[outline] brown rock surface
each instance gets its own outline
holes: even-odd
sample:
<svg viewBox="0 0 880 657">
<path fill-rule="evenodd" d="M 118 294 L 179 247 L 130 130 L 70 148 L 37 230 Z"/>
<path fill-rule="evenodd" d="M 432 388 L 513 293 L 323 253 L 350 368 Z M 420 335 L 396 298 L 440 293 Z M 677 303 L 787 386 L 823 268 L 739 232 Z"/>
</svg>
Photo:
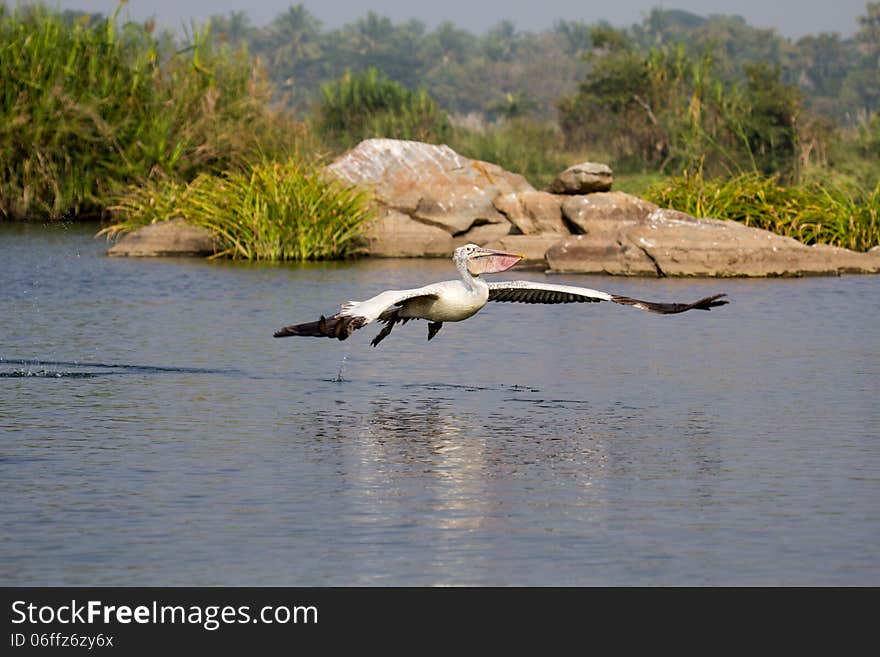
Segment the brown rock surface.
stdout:
<svg viewBox="0 0 880 657">
<path fill-rule="evenodd" d="M 642 220 L 607 221 L 609 220 L 584 221 L 585 234 L 572 237 L 549 250 L 546 258 L 553 271 L 567 272 L 680 276 L 793 276 L 850 273 L 874 273 L 880 271 L 880 259 L 870 255 L 827 246 L 811 247 L 792 239 L 730 221 L 710 219 L 697 219 L 673 210 L 657 209 Z M 646 263 L 653 265 L 653 273 Z"/>
<path fill-rule="evenodd" d="M 506 224 L 507 220 L 492 204 L 498 195 L 534 190 L 524 177 L 508 172 L 494 164 L 468 159 L 444 145 L 440 146 L 411 141 L 387 139 L 368 139 L 338 158 L 326 168 L 327 172 L 349 183 L 369 186 L 373 191 L 379 208 L 392 208 L 420 223 L 437 227 L 451 236 L 459 236 L 474 227 L 491 223 Z"/>
<path fill-rule="evenodd" d="M 643 221 L 654 211 L 658 209 L 657 205 L 632 195 L 621 192 L 602 192 L 586 195 L 578 195 L 565 197 L 562 204 L 562 211 L 565 218 L 577 229 L 582 232 L 586 232 L 588 224 L 597 220 L 622 221 Z"/>
<path fill-rule="evenodd" d="M 569 236 L 554 234 L 547 234 L 543 235 L 508 235 L 496 240 L 487 242 L 484 246 L 509 252 L 521 254 L 525 256 L 518 268 L 526 267 L 528 268 L 547 269 L 547 263 L 545 255 L 549 249 L 566 240 Z"/>
<path fill-rule="evenodd" d="M 494 201 L 495 207 L 523 234 L 528 235 L 554 233 L 564 235 L 570 233 L 563 220 L 561 206 L 563 197 L 545 192 L 535 191 L 526 191 L 517 193 L 507 194 L 497 197 Z"/>
<path fill-rule="evenodd" d="M 389 208 L 385 208 L 379 211 L 379 217 L 365 232 L 368 252 L 373 256 L 384 257 L 448 257 L 455 247 L 451 235 L 443 229 L 416 221 L 402 212 Z"/>
<path fill-rule="evenodd" d="M 123 236 L 107 251 L 107 255 L 116 256 L 150 257 L 159 256 L 203 256 L 215 254 L 217 247 L 216 240 L 212 231 L 206 228 L 190 224 L 181 218 L 147 225 Z"/>
</svg>

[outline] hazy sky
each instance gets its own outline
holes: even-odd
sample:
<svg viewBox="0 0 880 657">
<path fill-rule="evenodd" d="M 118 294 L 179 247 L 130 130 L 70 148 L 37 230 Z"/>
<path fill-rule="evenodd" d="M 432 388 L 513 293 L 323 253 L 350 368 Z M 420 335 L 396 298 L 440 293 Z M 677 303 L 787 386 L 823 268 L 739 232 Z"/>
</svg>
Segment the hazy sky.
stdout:
<svg viewBox="0 0 880 657">
<path fill-rule="evenodd" d="M 638 22 L 652 7 L 659 6 L 669 9 L 684 9 L 702 15 L 716 13 L 741 15 L 757 27 L 774 27 L 783 35 L 793 37 L 825 31 L 850 35 L 857 30 L 856 17 L 865 13 L 866 0 L 836 0 L 832 2 L 809 0 L 618 0 L 611 2 L 590 2 L 582 0 L 510 0 L 500 1 L 448 0 L 425 2 L 414 0 L 305 0 L 301 3 L 327 27 L 337 27 L 365 15 L 370 9 L 399 23 L 416 17 L 431 28 L 446 20 L 478 34 L 503 19 L 510 19 L 519 30 L 539 30 L 551 27 L 559 19 L 591 21 L 604 19 L 619 27 Z M 123 16 L 140 21 L 154 16 L 162 27 L 178 28 L 192 17 L 200 22 L 212 14 L 225 14 L 232 10 L 246 10 L 255 25 L 264 25 L 294 2 L 287 0 L 130 0 L 123 10 Z M 110 13 L 116 4 L 116 0 L 45 0 L 46 4 L 92 12 Z"/>
</svg>

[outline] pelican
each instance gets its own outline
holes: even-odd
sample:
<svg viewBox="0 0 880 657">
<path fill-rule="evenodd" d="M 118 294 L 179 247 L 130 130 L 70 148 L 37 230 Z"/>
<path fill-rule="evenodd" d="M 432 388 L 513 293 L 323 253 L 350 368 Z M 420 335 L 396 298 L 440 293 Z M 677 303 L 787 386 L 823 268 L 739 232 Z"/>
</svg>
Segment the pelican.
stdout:
<svg viewBox="0 0 880 657">
<path fill-rule="evenodd" d="M 417 319 L 428 320 L 428 341 L 434 338 L 445 322 L 462 321 L 476 314 L 490 301 L 550 304 L 609 301 L 660 314 L 675 314 L 694 309 L 708 310 L 728 303 L 723 294 L 716 294 L 691 303 L 661 303 L 645 301 L 586 288 L 519 280 L 515 281 L 487 282 L 480 278 L 482 274 L 500 273 L 509 269 L 522 259 L 523 255 L 486 248 L 470 243 L 455 249 L 452 259 L 462 280 L 444 281 L 413 289 L 386 291 L 364 301 L 350 301 L 342 305 L 339 312 L 330 317 L 321 316 L 319 320 L 285 327 L 274 333 L 274 337 L 301 336 L 329 337 L 344 341 L 355 331 L 377 320 L 385 324 L 370 344 L 375 347 L 390 334 L 395 324 Z"/>
</svg>

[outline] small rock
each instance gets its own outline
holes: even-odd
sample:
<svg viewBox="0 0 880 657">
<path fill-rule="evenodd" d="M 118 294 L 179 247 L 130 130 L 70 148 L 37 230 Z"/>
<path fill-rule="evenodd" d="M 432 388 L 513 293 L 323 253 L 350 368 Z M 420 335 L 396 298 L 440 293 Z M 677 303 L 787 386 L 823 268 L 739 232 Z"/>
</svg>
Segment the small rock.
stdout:
<svg viewBox="0 0 880 657">
<path fill-rule="evenodd" d="M 562 204 L 562 212 L 566 219 L 581 232 L 586 232 L 589 224 L 596 221 L 643 221 L 659 206 L 635 196 L 621 192 L 601 192 L 587 195 L 578 195 L 566 197 Z"/>
<path fill-rule="evenodd" d="M 217 241 L 213 232 L 207 228 L 193 225 L 180 218 L 148 225 L 129 233 L 120 239 L 107 251 L 107 255 L 114 256 L 148 257 L 169 256 L 205 256 L 214 254 L 217 250 Z"/>
<path fill-rule="evenodd" d="M 595 192 L 610 191 L 613 181 L 613 172 L 607 164 L 589 162 L 585 162 L 570 167 L 558 175 L 548 186 L 547 191 L 557 194 L 587 194 Z"/>
</svg>

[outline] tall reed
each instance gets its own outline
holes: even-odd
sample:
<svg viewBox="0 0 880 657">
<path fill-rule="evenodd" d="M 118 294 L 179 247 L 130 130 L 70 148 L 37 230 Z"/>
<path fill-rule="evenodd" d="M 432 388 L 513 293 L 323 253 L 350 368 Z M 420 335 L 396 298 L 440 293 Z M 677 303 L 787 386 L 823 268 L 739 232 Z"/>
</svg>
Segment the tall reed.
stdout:
<svg viewBox="0 0 880 657">
<path fill-rule="evenodd" d="M 220 171 L 262 154 L 284 153 L 293 142 L 294 122 L 269 110 L 271 87 L 246 52 L 213 45 L 206 28 L 194 32 L 180 51 L 167 37 L 154 35 L 150 24 L 118 23 L 118 9 L 108 18 L 97 20 L 87 16 L 72 20 L 41 5 L 28 5 L 0 13 L 0 218 L 54 219 L 66 215 L 98 214 L 111 196 L 129 183 L 160 177 L 188 182 L 203 170 Z"/>
<path fill-rule="evenodd" d="M 101 233 L 112 235 L 132 230 L 143 225 L 181 217 L 194 224 L 203 226 L 213 231 L 221 243 L 220 256 L 251 260 L 291 260 L 295 261 L 344 258 L 357 254 L 362 247 L 361 236 L 365 223 L 372 218 L 369 194 L 329 178 L 314 166 L 292 159 L 282 163 L 268 161 L 250 168 L 218 174 L 201 174 L 189 185 L 171 181 L 154 181 L 144 185 L 132 186 L 111 210 L 117 222 Z"/>
</svg>

